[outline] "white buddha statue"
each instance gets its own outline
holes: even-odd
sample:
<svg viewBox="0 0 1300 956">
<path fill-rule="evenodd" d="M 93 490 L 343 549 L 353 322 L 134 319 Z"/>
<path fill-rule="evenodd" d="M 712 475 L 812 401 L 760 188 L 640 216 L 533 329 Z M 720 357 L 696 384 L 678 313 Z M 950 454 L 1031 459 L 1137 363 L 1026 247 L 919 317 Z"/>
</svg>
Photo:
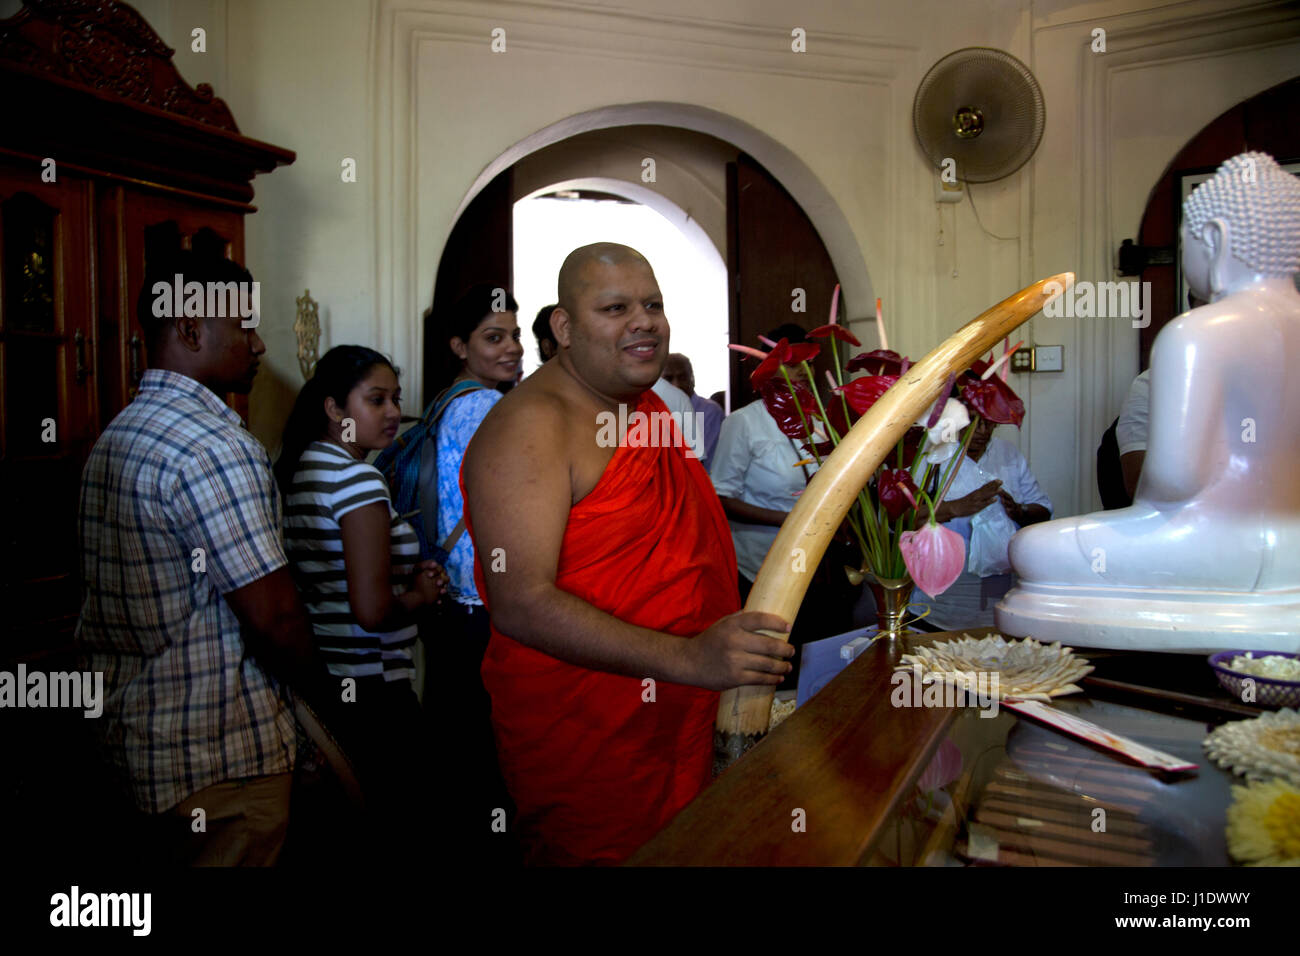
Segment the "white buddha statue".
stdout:
<svg viewBox="0 0 1300 956">
<path fill-rule="evenodd" d="M 1151 355 L 1150 435 L 1133 506 L 1040 524 L 1021 530 L 1011 541 L 1010 560 L 1021 580 L 996 608 L 996 624 L 1004 633 L 1081 646 L 1187 652 L 1235 648 L 1300 652 L 1300 297 L 1293 278 L 1300 269 L 1300 182 L 1264 153 L 1245 153 L 1227 161 L 1189 196 L 1184 206 L 1182 266 L 1190 289 L 1208 304 L 1179 316 L 1158 334 Z"/>
</svg>

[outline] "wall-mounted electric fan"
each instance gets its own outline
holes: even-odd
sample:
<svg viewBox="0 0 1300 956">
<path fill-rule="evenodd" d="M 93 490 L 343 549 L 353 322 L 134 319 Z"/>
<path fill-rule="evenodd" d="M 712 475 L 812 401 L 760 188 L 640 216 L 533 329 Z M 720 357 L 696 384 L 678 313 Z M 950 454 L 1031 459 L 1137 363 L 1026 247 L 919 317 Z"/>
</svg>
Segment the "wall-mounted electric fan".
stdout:
<svg viewBox="0 0 1300 956">
<path fill-rule="evenodd" d="M 945 158 L 955 160 L 956 179 L 973 183 L 991 182 L 1009 175 L 1026 163 L 1039 144 L 1044 130 L 1045 110 L 1041 88 L 1026 66 L 1007 52 L 991 48 L 974 47 L 957 50 L 938 61 L 923 78 L 917 90 L 913 106 L 914 129 L 921 148 L 936 167 L 943 168 Z"/>
</svg>

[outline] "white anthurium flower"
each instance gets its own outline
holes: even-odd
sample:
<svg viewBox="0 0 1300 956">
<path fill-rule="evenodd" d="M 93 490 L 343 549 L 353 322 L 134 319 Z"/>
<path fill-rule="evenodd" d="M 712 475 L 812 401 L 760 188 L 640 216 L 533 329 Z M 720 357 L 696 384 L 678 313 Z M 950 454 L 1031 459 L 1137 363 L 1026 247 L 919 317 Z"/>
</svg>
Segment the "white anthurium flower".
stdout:
<svg viewBox="0 0 1300 956">
<path fill-rule="evenodd" d="M 963 431 L 970 423 L 969 413 L 964 405 L 958 400 L 949 397 L 937 423 L 927 431 L 927 437 L 922 459 L 929 464 L 941 464 L 946 462 L 960 449 Z M 915 424 L 922 427 L 926 426 L 930 413 L 928 409 L 924 416 L 917 420 Z"/>
</svg>

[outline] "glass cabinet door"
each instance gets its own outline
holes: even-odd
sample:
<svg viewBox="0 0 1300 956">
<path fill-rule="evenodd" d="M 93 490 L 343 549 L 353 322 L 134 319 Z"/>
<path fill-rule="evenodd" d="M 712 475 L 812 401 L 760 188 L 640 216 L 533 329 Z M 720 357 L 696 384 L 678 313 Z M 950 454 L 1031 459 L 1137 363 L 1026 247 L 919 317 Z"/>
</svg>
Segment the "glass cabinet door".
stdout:
<svg viewBox="0 0 1300 956">
<path fill-rule="evenodd" d="M 10 652 L 47 645 L 72 631 L 80 601 L 77 524 L 80 473 L 95 434 L 96 398 L 94 375 L 96 346 L 90 292 L 94 265 L 90 233 L 91 183 L 58 172 L 56 182 L 42 182 L 40 165 L 0 165 L 0 382 L 0 489 L 7 504 L 3 525 L 3 609 Z"/>
</svg>

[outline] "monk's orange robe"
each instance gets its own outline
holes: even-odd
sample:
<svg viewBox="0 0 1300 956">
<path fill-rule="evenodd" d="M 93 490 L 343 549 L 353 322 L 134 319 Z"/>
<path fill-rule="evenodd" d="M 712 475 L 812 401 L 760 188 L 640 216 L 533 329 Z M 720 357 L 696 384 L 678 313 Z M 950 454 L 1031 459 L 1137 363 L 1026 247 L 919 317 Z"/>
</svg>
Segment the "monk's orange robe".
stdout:
<svg viewBox="0 0 1300 956">
<path fill-rule="evenodd" d="M 531 864 L 617 863 L 627 858 L 702 790 L 710 778 L 718 692 L 657 681 L 652 702 L 642 680 L 574 666 L 514 640 L 493 627 L 481 674 L 492 701 L 492 717 L 502 774 L 519 811 L 516 826 Z M 626 444 L 617 449 L 595 488 L 571 509 L 558 560 L 556 586 L 627 623 L 692 638 L 722 617 L 740 610 L 734 547 L 722 507 L 703 466 L 682 447 L 631 447 Z M 638 399 L 637 412 L 667 412 L 660 398 L 649 390 Z M 480 596 L 488 600 L 477 539 L 475 576 Z"/>
</svg>

